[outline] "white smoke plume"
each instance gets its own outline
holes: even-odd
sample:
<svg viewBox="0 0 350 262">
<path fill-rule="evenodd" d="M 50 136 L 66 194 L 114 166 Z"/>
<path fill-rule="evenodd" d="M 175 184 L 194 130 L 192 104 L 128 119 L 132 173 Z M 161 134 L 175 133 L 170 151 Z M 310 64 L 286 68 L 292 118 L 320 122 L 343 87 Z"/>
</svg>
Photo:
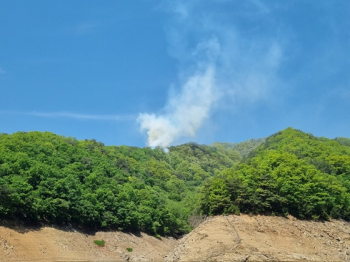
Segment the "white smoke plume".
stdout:
<svg viewBox="0 0 350 262">
<path fill-rule="evenodd" d="M 215 71 L 212 66 L 208 66 L 203 72 L 200 72 L 189 78 L 187 82 L 183 86 L 180 94 L 174 97 L 171 97 L 167 107 L 167 112 L 163 115 L 156 116 L 155 114 L 149 114 L 145 113 L 140 115 L 138 119 L 140 123 L 142 131 L 147 131 L 148 139 L 148 146 L 153 147 L 160 147 L 165 148 L 181 137 L 194 137 L 204 120 L 208 117 L 216 96 L 214 92 L 215 88 Z"/>
<path fill-rule="evenodd" d="M 269 16 L 269 9 L 258 1 L 252 1 L 247 5 L 242 5 L 240 10 L 230 7 L 230 2 L 220 1 L 180 1 L 164 1 L 163 9 L 171 14 L 172 18 L 166 31 L 169 42 L 168 50 L 170 55 L 178 60 L 181 70 L 180 79 L 184 79 L 181 84 L 177 95 L 171 95 L 161 114 L 153 114 L 143 113 L 139 115 L 138 120 L 142 132 L 146 132 L 148 137 L 147 145 L 151 147 L 161 147 L 165 149 L 183 138 L 194 137 L 199 129 L 215 110 L 231 110 L 248 105 L 252 106 L 260 101 L 272 103 L 278 87 L 282 87 L 277 74 L 283 56 L 279 38 L 272 35 L 247 34 L 244 25 L 246 21 L 254 21 L 260 17 Z M 270 30 L 276 25 L 272 23 L 263 25 Z M 227 19 L 233 17 L 231 12 L 237 12 L 232 20 Z M 227 12 L 223 6 L 217 6 L 228 4 Z M 200 8 L 207 4 L 206 8 Z M 212 11 L 216 9 L 221 11 Z"/>
</svg>

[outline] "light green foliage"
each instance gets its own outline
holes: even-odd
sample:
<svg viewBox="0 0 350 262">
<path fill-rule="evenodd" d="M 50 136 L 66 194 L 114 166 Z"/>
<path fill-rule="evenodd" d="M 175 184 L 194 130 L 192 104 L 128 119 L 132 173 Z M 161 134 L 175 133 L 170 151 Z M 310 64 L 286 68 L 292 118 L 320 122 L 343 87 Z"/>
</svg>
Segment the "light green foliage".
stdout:
<svg viewBox="0 0 350 262">
<path fill-rule="evenodd" d="M 350 146 L 350 138 L 340 137 L 336 137 L 338 138 L 333 139 L 338 142 L 342 145 Z"/>
<path fill-rule="evenodd" d="M 87 228 L 94 228 L 98 227 L 145 231 L 156 235 L 163 234 L 177 235 L 190 231 L 187 219 L 199 199 L 195 197 L 198 187 L 206 178 L 213 176 L 216 170 L 223 170 L 226 166 L 230 166 L 223 155 L 219 155 L 206 146 L 188 146 L 172 147 L 170 155 L 166 154 L 159 148 L 154 149 L 146 148 L 106 146 L 95 140 L 89 140 L 79 141 L 73 138 L 60 136 L 47 132 L 20 132 L 10 135 L 0 134 L 0 217 L 13 218 L 38 222 L 61 223 L 72 223 Z M 185 156 L 185 151 L 190 149 L 190 154 Z"/>
<path fill-rule="evenodd" d="M 170 154 L 164 153 L 162 149 L 141 148 L 122 146 L 106 146 L 95 140 L 87 140 L 79 141 L 74 138 L 60 136 L 47 132 L 20 132 L 10 135 L 0 133 L 0 218 L 27 220 L 33 222 L 61 224 L 68 223 L 78 225 L 83 228 L 114 228 L 133 231 L 143 230 L 156 236 L 165 235 L 178 235 L 191 231 L 187 218 L 203 214 L 213 215 L 244 212 L 278 214 L 282 215 L 291 214 L 299 218 L 326 219 L 333 217 L 350 219 L 350 149 L 345 138 L 332 140 L 317 137 L 289 128 L 263 140 L 250 140 L 239 144 L 217 143 L 211 146 L 207 146 L 190 143 L 170 148 Z"/>
<path fill-rule="evenodd" d="M 230 167 L 238 163 L 241 158 L 238 152 L 230 150 L 226 150 L 219 147 L 211 146 L 200 145 L 195 143 L 186 144 L 174 147 L 170 147 L 171 157 L 171 164 L 177 173 L 178 177 L 187 181 L 192 180 L 193 185 L 197 185 L 201 184 L 204 180 L 218 173 L 226 168 Z M 231 151 L 231 155 L 227 153 Z"/>
<path fill-rule="evenodd" d="M 99 246 L 102 247 L 106 246 L 105 245 L 105 241 L 103 240 L 94 240 L 94 243 Z"/>
<path fill-rule="evenodd" d="M 241 159 L 241 158 L 246 156 L 253 150 L 260 146 L 265 140 L 265 138 L 261 138 L 257 139 L 250 139 L 246 141 L 238 143 L 223 143 L 217 142 L 212 144 L 211 146 L 216 148 L 225 154 L 232 159 Z"/>
<path fill-rule="evenodd" d="M 289 128 L 270 137 L 238 165 L 222 172 L 216 179 L 208 180 L 202 190 L 201 210 L 207 214 L 217 214 L 226 213 L 229 208 L 243 212 L 277 214 L 283 215 L 290 214 L 300 218 L 309 219 L 320 219 L 339 218 L 350 219 L 350 189 L 349 185 L 350 171 L 350 148 L 330 139 L 320 138 Z"/>
</svg>

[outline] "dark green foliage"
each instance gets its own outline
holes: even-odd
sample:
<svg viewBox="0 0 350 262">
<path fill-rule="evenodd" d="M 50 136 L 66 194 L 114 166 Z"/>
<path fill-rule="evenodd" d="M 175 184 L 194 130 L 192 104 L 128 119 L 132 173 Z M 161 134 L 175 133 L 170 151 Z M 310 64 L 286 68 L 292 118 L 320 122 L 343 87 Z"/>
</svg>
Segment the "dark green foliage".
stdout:
<svg viewBox="0 0 350 262">
<path fill-rule="evenodd" d="M 228 154 L 229 150 L 225 150 L 219 147 L 201 145 L 193 143 L 186 144 L 174 147 L 170 147 L 171 157 L 171 164 L 176 171 L 178 178 L 188 181 L 191 180 L 193 185 L 198 185 L 207 178 L 212 176 L 220 171 L 237 163 L 238 163 L 241 158 L 240 154 L 236 151 L 230 150 L 231 154 Z"/>
<path fill-rule="evenodd" d="M 133 250 L 133 249 L 129 247 L 125 249 L 129 252 L 132 252 Z"/>
<path fill-rule="evenodd" d="M 105 241 L 103 240 L 94 240 L 94 243 L 99 246 L 102 247 L 106 246 L 105 245 Z"/>
<path fill-rule="evenodd" d="M 48 132 L 20 132 L 10 135 L 0 134 L 0 217 L 7 218 L 13 218 L 43 223 L 72 223 L 87 228 L 116 228 L 126 230 L 141 230 L 155 235 L 164 234 L 176 235 L 184 233 L 190 230 L 187 220 L 197 200 L 196 195 L 197 187 L 207 178 L 214 175 L 215 170 L 222 170 L 231 165 L 226 156 L 218 154 L 215 149 L 205 146 L 188 144 L 178 147 L 172 147 L 170 155 L 166 154 L 159 148 L 154 149 L 119 146 L 106 146 L 95 140 L 89 140 L 79 141 L 73 138 L 62 137 Z M 187 150 L 192 153 L 185 156 Z"/>
<path fill-rule="evenodd" d="M 60 136 L 47 132 L 20 132 L 10 135 L 0 133 L 0 218 L 15 219 L 41 223 L 70 223 L 85 228 L 113 228 L 132 231 L 145 231 L 157 237 L 161 235 L 178 235 L 190 231 L 189 217 L 246 212 L 282 215 L 292 214 L 297 217 L 307 219 L 350 218 L 350 149 L 345 138 L 332 140 L 318 137 L 289 128 L 271 136 L 265 140 L 251 140 L 238 144 L 218 143 L 208 146 L 192 143 L 170 148 L 170 154 L 164 153 L 162 149 L 141 148 L 122 146 L 106 146 L 95 140 L 79 141 L 73 138 Z"/>
<path fill-rule="evenodd" d="M 219 214 L 239 212 L 286 215 L 291 214 L 299 218 L 308 219 L 317 219 L 342 218 L 350 220 L 350 148 L 330 139 L 320 138 L 289 128 L 266 139 L 265 143 L 249 154 L 240 165 L 223 171 L 220 175 L 207 181 L 202 190 L 201 210 L 206 214 Z"/>
</svg>

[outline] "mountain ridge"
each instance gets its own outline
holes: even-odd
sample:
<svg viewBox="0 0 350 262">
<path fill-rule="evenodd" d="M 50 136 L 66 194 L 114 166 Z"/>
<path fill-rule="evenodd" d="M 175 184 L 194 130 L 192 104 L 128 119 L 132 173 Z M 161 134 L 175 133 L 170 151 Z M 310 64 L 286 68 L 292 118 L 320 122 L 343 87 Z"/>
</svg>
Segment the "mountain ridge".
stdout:
<svg viewBox="0 0 350 262">
<path fill-rule="evenodd" d="M 237 213 L 253 213 L 286 215 L 291 214 L 297 217 L 310 219 L 349 218 L 350 166 L 350 149 L 345 138 L 330 139 L 317 137 L 289 127 L 264 139 L 253 139 L 240 143 L 216 143 L 212 145 L 200 145 L 193 142 L 169 148 L 169 155 L 160 148 L 142 148 L 122 146 L 107 146 L 95 140 L 80 140 L 70 137 L 64 137 L 48 132 L 18 132 L 11 135 L 0 134 L 0 198 L 3 203 L 0 207 L 0 217 L 27 220 L 37 223 L 72 223 L 88 228 L 111 228 L 141 231 L 156 235 L 180 235 L 190 231 L 191 227 L 188 223 L 188 217 L 195 215 Z"/>
</svg>

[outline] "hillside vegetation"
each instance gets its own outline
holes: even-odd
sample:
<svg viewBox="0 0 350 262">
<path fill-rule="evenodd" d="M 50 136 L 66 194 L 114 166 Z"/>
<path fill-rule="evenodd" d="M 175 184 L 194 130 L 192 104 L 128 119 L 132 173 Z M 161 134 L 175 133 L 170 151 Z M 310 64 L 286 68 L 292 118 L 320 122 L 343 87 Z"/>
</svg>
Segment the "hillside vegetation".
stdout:
<svg viewBox="0 0 350 262">
<path fill-rule="evenodd" d="M 217 142 L 210 145 L 219 149 L 224 150 L 227 155 L 230 156 L 231 154 L 236 155 L 237 151 L 241 157 L 245 157 L 247 155 L 253 150 L 262 144 L 265 140 L 265 138 L 261 138 L 257 139 L 250 139 L 246 141 L 239 143 L 225 143 Z M 339 139 L 343 139 L 345 138 L 341 138 Z"/>
<path fill-rule="evenodd" d="M 291 215 L 304 219 L 320 219 L 339 218 L 350 219 L 350 148 L 347 144 L 348 139 L 336 139 L 318 138 L 294 129 L 288 128 L 269 137 L 259 147 L 248 154 L 239 165 L 230 168 L 224 171 L 219 175 L 207 181 L 202 190 L 201 209 L 206 214 L 245 213 Z"/>
<path fill-rule="evenodd" d="M 78 140 L 74 138 L 61 136 L 48 132 L 20 132 L 13 134 L 0 134 L 0 219 L 13 219 L 42 224 L 60 224 L 69 223 L 84 228 L 110 228 L 132 231 L 143 231 L 155 235 L 178 235 L 191 231 L 188 219 L 191 215 L 209 215 L 233 213 L 254 213 L 284 215 L 291 214 L 299 218 L 309 219 L 350 218 L 350 147 L 348 138 L 337 138 L 333 140 L 318 137 L 289 128 L 265 139 L 249 140 L 239 144 L 218 143 L 208 146 L 191 143 L 169 148 L 170 154 L 165 153 L 161 148 L 152 149 L 123 146 L 106 146 L 94 140 Z"/>
<path fill-rule="evenodd" d="M 79 141 L 74 138 L 60 136 L 47 132 L 20 132 L 10 135 L 0 134 L 0 217 L 42 223 L 52 223 L 56 224 L 71 223 L 86 228 L 115 228 L 123 230 L 143 231 L 153 234 L 181 234 L 189 231 L 188 217 L 198 201 L 197 189 L 208 178 L 240 161 L 241 155 L 234 151 L 232 157 L 228 157 L 224 151 L 216 148 L 192 143 L 170 148 L 170 154 L 164 153 L 162 149 L 141 148 L 122 146 L 106 146 L 94 140 Z"/>
</svg>

